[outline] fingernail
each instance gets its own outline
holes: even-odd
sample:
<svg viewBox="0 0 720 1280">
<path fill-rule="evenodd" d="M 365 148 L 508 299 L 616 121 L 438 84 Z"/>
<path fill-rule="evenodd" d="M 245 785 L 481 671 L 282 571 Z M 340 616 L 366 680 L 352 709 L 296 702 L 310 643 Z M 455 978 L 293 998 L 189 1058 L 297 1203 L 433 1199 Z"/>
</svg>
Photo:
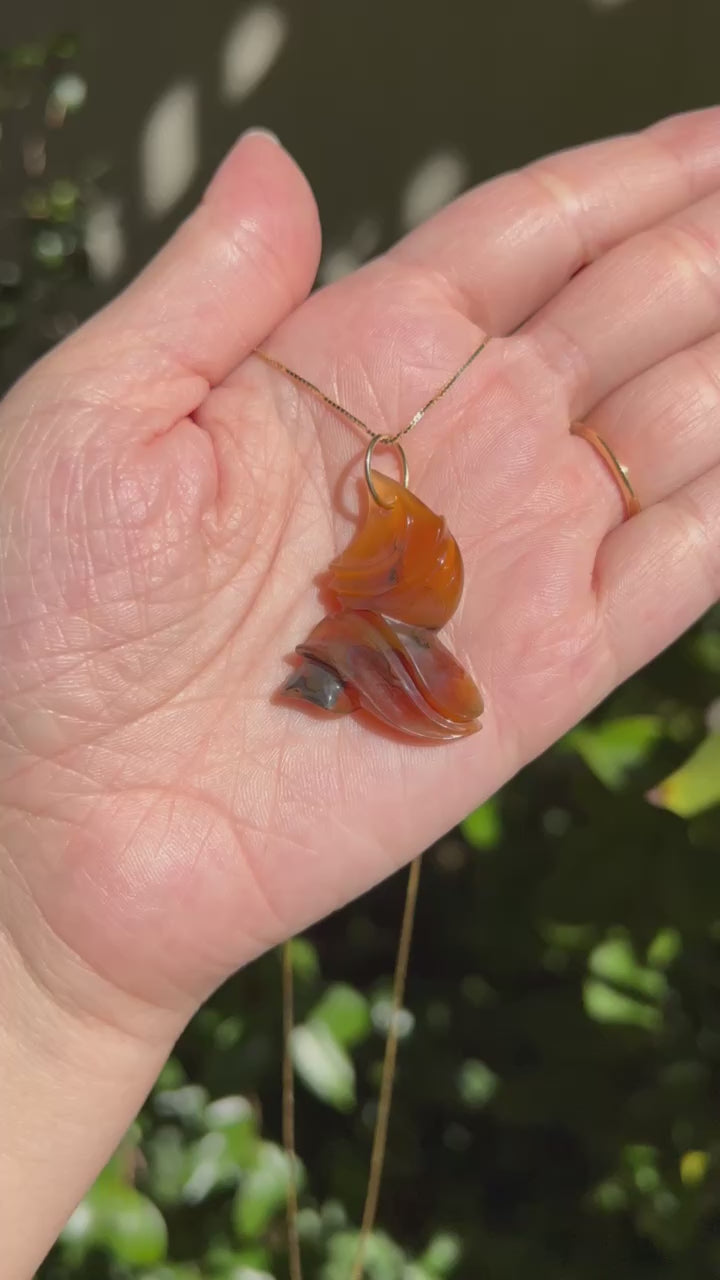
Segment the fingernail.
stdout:
<svg viewBox="0 0 720 1280">
<path fill-rule="evenodd" d="M 243 138 L 254 137 L 263 137 L 271 141 L 277 145 L 281 145 L 280 140 L 274 132 L 262 126 L 248 128 L 244 131 L 242 136 Z"/>
</svg>

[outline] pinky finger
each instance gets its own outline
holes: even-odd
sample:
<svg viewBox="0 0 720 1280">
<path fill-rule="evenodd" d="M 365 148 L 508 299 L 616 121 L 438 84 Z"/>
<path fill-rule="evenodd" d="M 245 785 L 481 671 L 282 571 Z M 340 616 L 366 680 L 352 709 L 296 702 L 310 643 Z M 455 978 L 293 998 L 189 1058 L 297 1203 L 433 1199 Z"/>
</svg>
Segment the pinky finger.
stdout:
<svg viewBox="0 0 720 1280">
<path fill-rule="evenodd" d="M 662 651 L 720 598 L 720 466 L 715 466 L 701 477 L 617 528 L 601 545 L 595 565 L 596 583 L 606 642 L 616 661 L 618 683 Z"/>
</svg>

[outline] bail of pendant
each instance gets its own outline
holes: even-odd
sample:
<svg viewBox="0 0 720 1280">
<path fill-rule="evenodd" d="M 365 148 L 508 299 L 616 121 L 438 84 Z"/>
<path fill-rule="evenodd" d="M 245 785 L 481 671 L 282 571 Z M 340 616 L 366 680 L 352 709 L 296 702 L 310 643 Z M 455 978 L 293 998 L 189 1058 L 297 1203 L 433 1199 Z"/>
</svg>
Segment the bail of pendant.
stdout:
<svg viewBox="0 0 720 1280">
<path fill-rule="evenodd" d="M 400 458 L 402 469 L 402 480 L 403 488 L 407 490 L 409 486 L 409 467 L 405 450 L 398 440 L 389 438 L 379 435 L 373 435 L 369 442 L 365 453 L 364 464 L 365 479 L 372 498 L 377 505 L 386 509 L 390 509 L 394 503 L 394 499 L 383 501 L 378 493 L 373 480 L 372 463 L 375 449 L 379 443 L 396 450 Z"/>
</svg>

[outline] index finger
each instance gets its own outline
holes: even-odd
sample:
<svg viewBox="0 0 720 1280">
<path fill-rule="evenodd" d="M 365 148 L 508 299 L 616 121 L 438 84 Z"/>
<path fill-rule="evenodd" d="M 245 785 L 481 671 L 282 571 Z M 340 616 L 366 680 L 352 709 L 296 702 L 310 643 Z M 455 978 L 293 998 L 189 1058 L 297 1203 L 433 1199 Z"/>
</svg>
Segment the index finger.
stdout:
<svg viewBox="0 0 720 1280">
<path fill-rule="evenodd" d="M 404 238 L 391 252 L 391 257 L 404 266 L 431 273 L 458 308 L 488 334 L 508 334 L 558 292 L 574 273 L 617 243 L 720 188 L 720 108 L 712 108 L 666 119 L 639 133 L 595 143 L 551 156 L 472 190 Z"/>
</svg>

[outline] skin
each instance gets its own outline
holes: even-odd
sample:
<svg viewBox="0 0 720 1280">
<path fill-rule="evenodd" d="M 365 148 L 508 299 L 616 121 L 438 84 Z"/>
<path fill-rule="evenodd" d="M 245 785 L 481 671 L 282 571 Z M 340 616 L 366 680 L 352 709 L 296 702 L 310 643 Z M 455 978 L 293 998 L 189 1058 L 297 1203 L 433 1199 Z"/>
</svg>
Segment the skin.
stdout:
<svg viewBox="0 0 720 1280">
<path fill-rule="evenodd" d="M 284 150 L 265 134 L 244 136 L 220 168 L 198 210 L 128 291 L 31 370 L 0 409 L 0 985 L 3 1013 L 0 1029 L 0 1218 L 5 1280 L 28 1278 L 128 1125 L 187 1019 L 228 973 L 393 872 L 495 790 L 691 624 L 720 595 L 720 111 L 667 120 L 646 132 L 556 156 L 471 191 L 375 262 L 308 299 L 321 247 L 317 214 L 306 182 Z M 466 559 L 465 598 L 444 637 L 471 669 L 487 700 L 482 733 L 446 746 L 400 743 L 351 717 L 328 721 L 271 700 L 288 671 L 286 657 L 322 614 L 314 579 L 350 537 L 358 507 L 362 440 L 351 428 L 250 354 L 260 343 L 382 431 L 397 430 L 459 365 L 487 331 L 494 341 L 407 440 L 413 490 L 448 520 Z M 645 510 L 625 524 L 616 485 L 591 447 L 568 430 L 585 417 L 629 467 Z"/>
</svg>

